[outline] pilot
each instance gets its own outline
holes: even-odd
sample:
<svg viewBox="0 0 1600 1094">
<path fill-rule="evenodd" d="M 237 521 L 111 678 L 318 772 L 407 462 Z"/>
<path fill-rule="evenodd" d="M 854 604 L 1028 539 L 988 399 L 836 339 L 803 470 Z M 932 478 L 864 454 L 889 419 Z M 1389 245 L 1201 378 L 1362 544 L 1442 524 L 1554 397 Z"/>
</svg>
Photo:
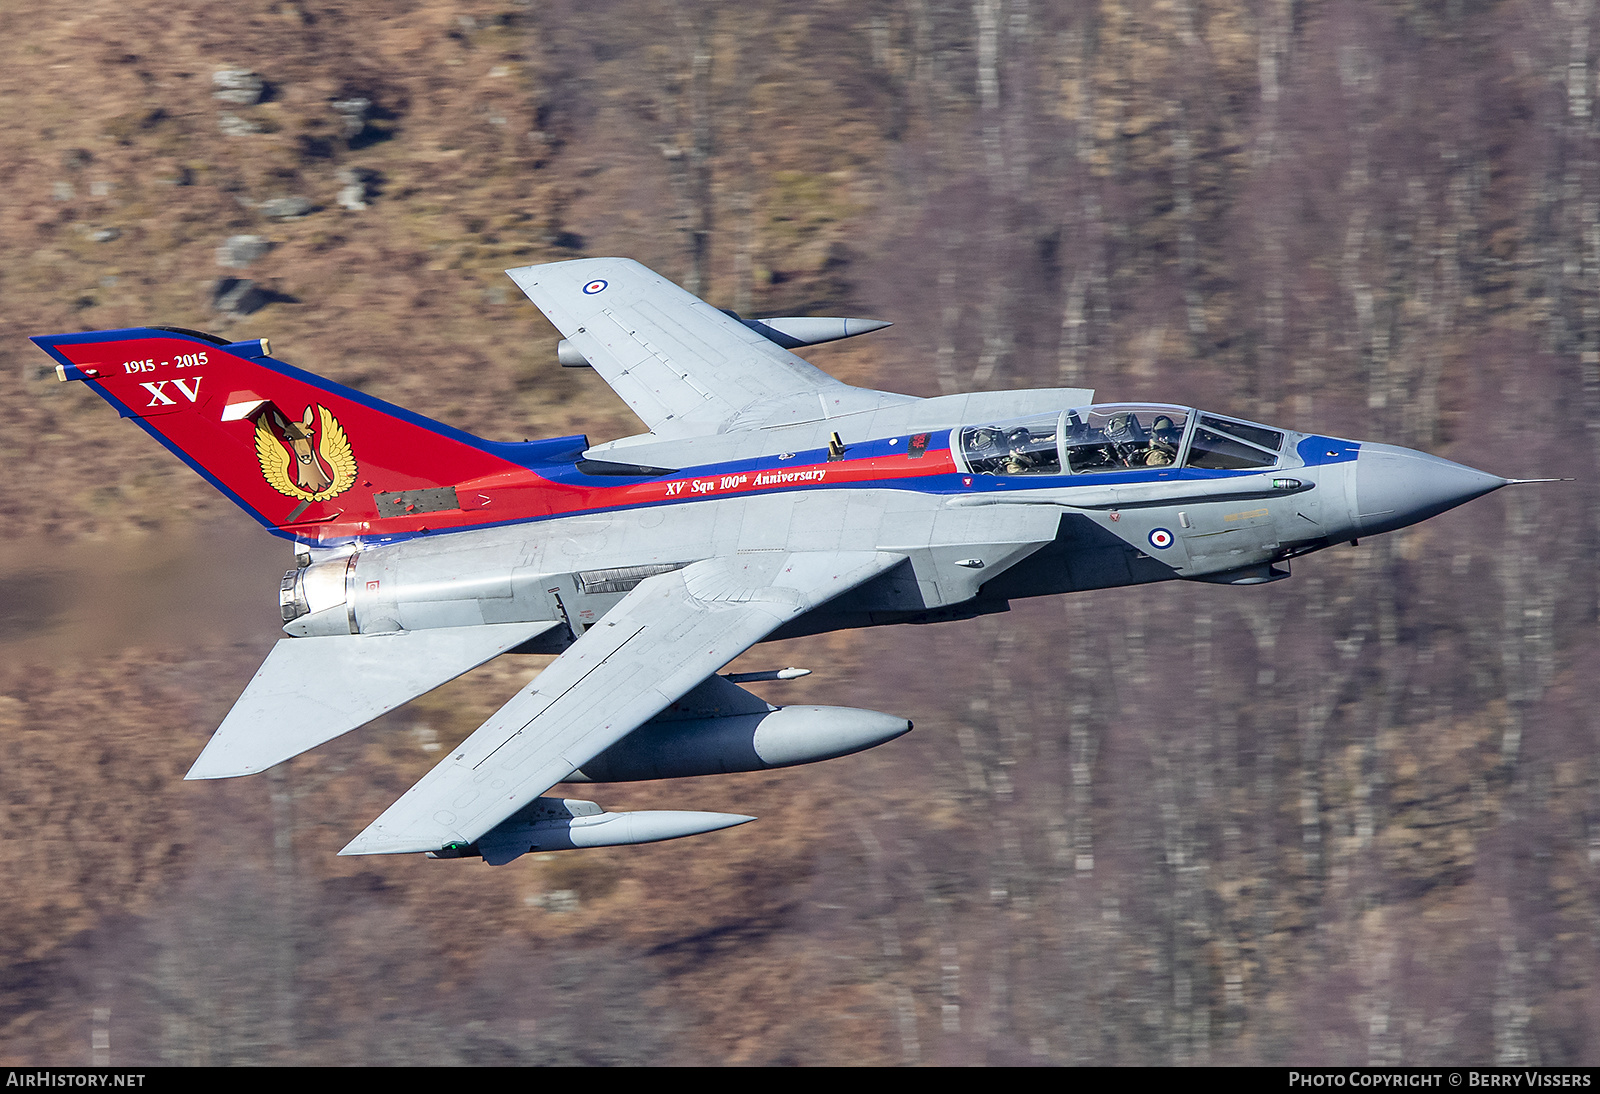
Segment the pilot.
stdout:
<svg viewBox="0 0 1600 1094">
<path fill-rule="evenodd" d="M 1175 460 L 1181 436 L 1170 416 L 1160 415 L 1154 420 L 1150 433 L 1149 447 L 1144 459 L 1145 467 L 1170 466 Z"/>
<path fill-rule="evenodd" d="M 971 443 L 974 449 L 980 452 L 987 452 L 993 449 L 999 441 L 1001 435 L 999 430 L 992 427 L 982 427 L 974 431 Z"/>
<path fill-rule="evenodd" d="M 1032 439 L 1030 432 L 1026 427 L 1019 427 L 1011 431 L 1007 438 L 1009 451 L 1003 462 L 1003 469 L 1006 474 L 1025 474 L 1035 466 L 1036 458 L 1031 451 Z"/>
<path fill-rule="evenodd" d="M 983 474 L 994 474 L 999 469 L 997 465 L 1004 460 L 1005 454 L 1000 445 L 1003 435 L 1000 430 L 992 427 L 980 427 L 973 431 L 968 442 L 968 451 L 969 465 L 973 471 Z"/>
<path fill-rule="evenodd" d="M 1137 420 L 1131 413 L 1117 413 L 1108 418 L 1102 430 L 1109 443 L 1107 447 L 1113 465 L 1132 467 L 1142 464 L 1144 454 Z"/>
</svg>

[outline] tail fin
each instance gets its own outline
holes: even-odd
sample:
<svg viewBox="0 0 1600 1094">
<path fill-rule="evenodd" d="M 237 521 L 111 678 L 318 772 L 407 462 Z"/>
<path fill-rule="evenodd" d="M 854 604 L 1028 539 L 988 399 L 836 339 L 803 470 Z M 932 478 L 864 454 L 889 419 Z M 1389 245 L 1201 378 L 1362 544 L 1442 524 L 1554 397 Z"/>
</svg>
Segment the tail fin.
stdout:
<svg viewBox="0 0 1600 1094">
<path fill-rule="evenodd" d="M 234 343 L 196 332 L 158 327 L 34 337 L 33 341 L 57 360 L 60 380 L 85 382 L 273 532 L 291 538 L 332 543 L 363 537 L 387 538 L 525 519 L 549 513 L 549 483 L 530 468 L 564 457 L 569 464 L 587 445 L 581 436 L 519 445 L 491 443 L 270 358 L 266 339 Z"/>
</svg>

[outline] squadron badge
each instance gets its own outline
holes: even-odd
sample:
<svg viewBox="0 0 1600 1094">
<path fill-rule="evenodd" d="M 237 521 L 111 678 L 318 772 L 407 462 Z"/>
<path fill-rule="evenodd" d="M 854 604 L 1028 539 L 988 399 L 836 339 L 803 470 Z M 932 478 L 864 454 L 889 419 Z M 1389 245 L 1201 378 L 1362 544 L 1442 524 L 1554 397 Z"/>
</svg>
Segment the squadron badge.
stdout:
<svg viewBox="0 0 1600 1094">
<path fill-rule="evenodd" d="M 307 406 L 300 422 L 289 420 L 274 407 L 257 417 L 255 439 L 258 458 L 263 476 L 272 487 L 284 495 L 310 502 L 326 500 L 342 494 L 354 484 L 359 470 L 349 441 L 337 418 L 325 406 Z"/>
</svg>

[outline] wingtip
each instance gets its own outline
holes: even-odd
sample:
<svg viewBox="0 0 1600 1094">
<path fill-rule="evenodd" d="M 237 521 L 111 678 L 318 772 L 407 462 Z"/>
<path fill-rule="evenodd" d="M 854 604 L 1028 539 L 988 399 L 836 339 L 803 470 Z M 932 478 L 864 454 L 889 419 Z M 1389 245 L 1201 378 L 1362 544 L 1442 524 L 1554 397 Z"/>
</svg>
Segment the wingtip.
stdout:
<svg viewBox="0 0 1600 1094">
<path fill-rule="evenodd" d="M 258 773 L 267 768 L 263 767 L 250 767 L 243 769 L 225 769 L 214 762 L 208 762 L 204 751 L 184 776 L 184 781 L 207 781 L 241 777 Z"/>
<path fill-rule="evenodd" d="M 409 846 L 401 846 L 399 841 L 394 840 L 380 841 L 364 835 L 355 838 L 338 852 L 341 857 L 424 851 L 437 848 L 417 848 Z"/>
<path fill-rule="evenodd" d="M 458 838 L 439 838 L 423 841 L 415 837 L 409 838 L 398 835 L 385 835 L 380 832 L 376 833 L 369 827 L 338 852 L 339 856 L 425 853 L 438 850 L 452 843 L 465 843 Z"/>
<path fill-rule="evenodd" d="M 374 846 L 374 841 L 363 835 L 355 838 L 336 853 L 341 857 L 350 857 L 385 853 L 383 849 Z"/>
</svg>

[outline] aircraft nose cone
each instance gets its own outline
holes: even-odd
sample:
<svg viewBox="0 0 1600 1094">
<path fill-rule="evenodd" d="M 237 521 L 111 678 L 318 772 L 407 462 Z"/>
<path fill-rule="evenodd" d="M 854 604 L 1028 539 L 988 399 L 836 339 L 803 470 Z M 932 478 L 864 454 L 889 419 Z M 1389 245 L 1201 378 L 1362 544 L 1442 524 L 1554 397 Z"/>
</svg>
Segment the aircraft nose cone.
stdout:
<svg viewBox="0 0 1600 1094">
<path fill-rule="evenodd" d="M 1356 482 L 1357 519 L 1362 533 L 1369 535 L 1404 527 L 1438 514 L 1507 485 L 1509 480 L 1424 453 L 1389 445 L 1363 443 L 1357 457 Z"/>
</svg>

